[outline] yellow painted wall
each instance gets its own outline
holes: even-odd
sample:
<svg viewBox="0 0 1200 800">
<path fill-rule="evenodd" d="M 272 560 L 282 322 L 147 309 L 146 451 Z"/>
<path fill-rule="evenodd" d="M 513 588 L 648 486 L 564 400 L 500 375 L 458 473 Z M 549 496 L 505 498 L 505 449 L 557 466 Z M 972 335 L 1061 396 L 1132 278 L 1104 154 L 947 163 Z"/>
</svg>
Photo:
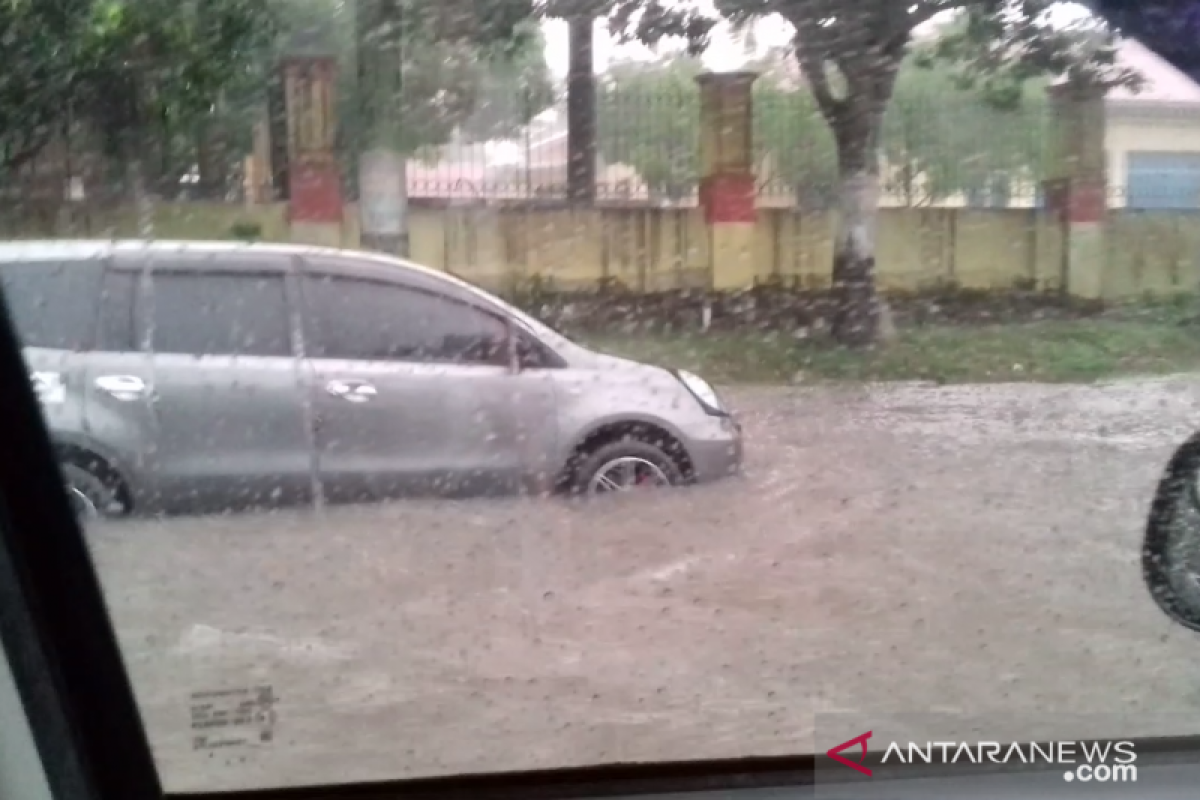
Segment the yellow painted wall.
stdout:
<svg viewBox="0 0 1200 800">
<path fill-rule="evenodd" d="M 711 286 L 713 269 L 729 268 L 709 264 L 710 236 L 699 209 L 566 210 L 502 208 L 412 209 L 411 250 L 414 260 L 502 291 L 521 279 L 545 278 L 564 288 L 591 285 L 603 279 L 617 280 L 631 288 L 643 290 Z M 879 217 L 878 278 L 884 288 L 913 289 L 951 282 L 967 287 L 1002 288 L 1031 284 L 1043 288 L 1060 288 L 1064 261 L 1062 228 L 1048 217 L 1032 209 L 980 210 L 940 208 L 936 209 L 884 209 Z M 1200 288 L 1200 228 L 1188 214 L 1114 211 L 1110 215 L 1106 261 L 1100 265 L 1104 297 L 1114 299 Z M 744 254 L 758 281 L 778 276 L 814 287 L 828 285 L 832 253 L 833 215 L 764 208 Z M 159 204 L 154 227 L 159 238 L 228 239 L 236 223 L 258 222 L 267 241 L 291 240 L 282 205 Z M 136 214 L 123 209 L 99 210 L 20 224 L 0 213 L 0 235 L 13 238 L 19 228 L 24 238 L 53 236 L 116 237 L 137 235 Z M 358 242 L 357 217 L 351 206 L 344 225 L 319 238 L 354 248 Z"/>
<path fill-rule="evenodd" d="M 1127 297 L 1145 294 L 1163 294 L 1200 289 L 1200 228 L 1193 214 L 1168 212 L 1119 212 L 1111 215 L 1108 236 L 1108 258 L 1103 279 L 1104 296 L 1109 297 Z"/>
</svg>

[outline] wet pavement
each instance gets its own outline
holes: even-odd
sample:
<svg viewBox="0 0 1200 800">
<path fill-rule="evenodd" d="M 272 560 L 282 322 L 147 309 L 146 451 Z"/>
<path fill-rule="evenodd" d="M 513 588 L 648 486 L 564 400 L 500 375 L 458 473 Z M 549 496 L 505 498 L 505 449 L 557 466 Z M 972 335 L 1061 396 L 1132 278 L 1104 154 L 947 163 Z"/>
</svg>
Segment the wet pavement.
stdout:
<svg viewBox="0 0 1200 800">
<path fill-rule="evenodd" d="M 1153 488 L 1170 453 L 1200 422 L 1200 378 L 1088 387 L 1019 385 L 980 387 L 899 386 L 863 389 L 744 388 L 730 394 L 748 430 L 747 476 L 718 485 L 581 504 L 544 500 L 424 502 L 254 516 L 129 523 L 93 531 L 97 559 L 168 790 L 229 789 L 619 762 L 808 752 L 838 743 L 815 715 L 834 714 L 845 729 L 937 711 L 1003 739 L 1200 733 L 1200 637 L 1171 623 L 1152 603 L 1140 580 L 1139 547 Z M 194 693 L 269 685 L 276 696 L 272 714 L 230 727 L 193 728 Z"/>
</svg>

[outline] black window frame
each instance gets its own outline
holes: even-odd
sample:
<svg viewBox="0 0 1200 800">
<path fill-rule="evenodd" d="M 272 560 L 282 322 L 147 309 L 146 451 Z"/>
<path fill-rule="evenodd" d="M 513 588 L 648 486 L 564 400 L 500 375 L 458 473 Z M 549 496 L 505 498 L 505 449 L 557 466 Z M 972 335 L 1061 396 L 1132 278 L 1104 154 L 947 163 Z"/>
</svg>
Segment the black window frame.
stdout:
<svg viewBox="0 0 1200 800">
<path fill-rule="evenodd" d="M 97 310 L 91 352 L 125 353 L 141 351 L 143 324 L 140 299 L 142 288 L 141 275 L 135 271 L 116 267 L 111 261 L 106 261 L 97 302 Z M 126 278 L 130 281 L 128 301 L 128 308 L 123 310 L 129 317 L 121 323 L 128 327 L 128 340 L 124 339 L 124 333 L 118 343 L 109 325 L 116 323 L 116 317 L 112 316 L 116 309 L 108 292 L 114 280 L 122 280 Z"/>
</svg>

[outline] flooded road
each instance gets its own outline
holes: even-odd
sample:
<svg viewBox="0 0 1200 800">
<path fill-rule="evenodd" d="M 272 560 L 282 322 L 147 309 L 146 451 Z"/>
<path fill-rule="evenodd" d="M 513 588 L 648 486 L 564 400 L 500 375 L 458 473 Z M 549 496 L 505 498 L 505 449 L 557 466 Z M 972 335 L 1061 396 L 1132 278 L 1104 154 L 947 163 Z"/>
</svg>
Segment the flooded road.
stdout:
<svg viewBox="0 0 1200 800">
<path fill-rule="evenodd" d="M 1200 639 L 1166 620 L 1140 583 L 1139 550 L 1147 509 L 1162 468 L 1175 446 L 1200 425 L 1200 381 L 1179 379 L 1092 387 L 1038 386 L 745 389 L 729 392 L 748 432 L 747 476 L 717 485 L 588 504 L 528 500 L 401 504 L 267 515 L 122 524 L 94 531 L 95 553 L 168 790 L 213 790 L 620 762 L 809 752 L 836 744 L 814 729 L 816 714 L 845 714 L 871 725 L 917 711 L 962 715 L 964 730 L 981 721 L 1009 726 L 989 733 L 1016 739 L 1200 733 Z M 197 693 L 269 686 L 276 698 L 271 713 L 241 726 L 256 733 L 215 743 L 211 731 L 193 727 Z"/>
</svg>

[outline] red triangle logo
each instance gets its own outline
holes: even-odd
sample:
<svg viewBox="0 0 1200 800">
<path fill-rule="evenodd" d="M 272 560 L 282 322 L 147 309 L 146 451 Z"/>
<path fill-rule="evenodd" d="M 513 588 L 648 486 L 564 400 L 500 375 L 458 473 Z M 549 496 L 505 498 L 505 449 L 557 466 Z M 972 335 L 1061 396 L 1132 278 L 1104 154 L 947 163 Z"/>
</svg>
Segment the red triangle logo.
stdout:
<svg viewBox="0 0 1200 800">
<path fill-rule="evenodd" d="M 841 764 L 868 776 L 872 776 L 872 770 L 862 765 L 867 755 L 867 740 L 871 738 L 873 732 L 869 731 L 836 746 L 826 752 L 829 757 Z M 861 745 L 861 755 L 858 762 L 852 761 L 839 754 L 843 751 L 855 745 Z"/>
</svg>

